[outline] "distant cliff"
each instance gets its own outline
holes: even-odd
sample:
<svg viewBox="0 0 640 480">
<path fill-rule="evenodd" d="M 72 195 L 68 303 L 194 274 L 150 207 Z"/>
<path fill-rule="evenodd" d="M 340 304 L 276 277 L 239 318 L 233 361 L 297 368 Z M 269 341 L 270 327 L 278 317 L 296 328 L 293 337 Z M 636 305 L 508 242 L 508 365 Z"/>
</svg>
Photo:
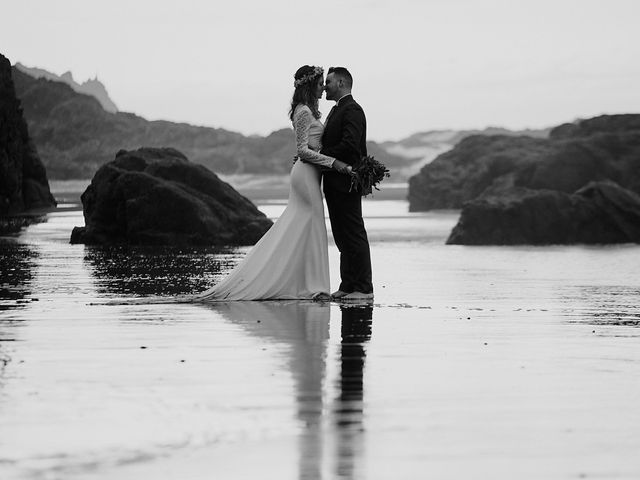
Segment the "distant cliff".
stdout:
<svg viewBox="0 0 640 480">
<path fill-rule="evenodd" d="M 95 97 L 77 93 L 67 84 L 42 78 L 37 79 L 25 73 L 19 68 L 13 68 L 17 95 L 22 101 L 26 118 L 35 143 L 51 177 L 58 179 L 91 178 L 101 165 L 111 160 L 120 149 L 133 150 L 143 147 L 172 147 L 182 152 L 192 161 L 203 165 L 219 174 L 285 174 L 289 172 L 295 152 L 295 141 L 292 129 L 281 129 L 265 137 L 253 136 L 249 137 L 223 129 L 203 127 L 165 121 L 148 121 L 134 114 L 121 112 L 113 113 L 104 110 Z M 390 166 L 392 173 L 395 167 L 406 163 L 406 158 L 388 153 L 373 142 L 368 142 L 369 153 Z"/>
<path fill-rule="evenodd" d="M 118 111 L 117 106 L 110 97 L 104 85 L 99 81 L 97 77 L 88 80 L 80 84 L 74 80 L 71 72 L 66 72 L 60 76 L 43 69 L 27 67 L 17 62 L 15 68 L 35 78 L 42 78 L 65 83 L 71 87 L 76 92 L 92 96 L 97 99 L 103 108 L 108 112 L 114 113 Z"/>
<path fill-rule="evenodd" d="M 15 214 L 29 209 L 55 206 L 55 201 L 50 192 L 46 171 L 31 140 L 27 126 L 23 117 L 20 102 L 16 97 L 10 61 L 0 54 L 0 215 Z"/>
<path fill-rule="evenodd" d="M 560 126 L 551 130 L 549 138 L 511 137 L 502 135 L 492 136 L 473 136 L 465 138 L 453 149 L 441 155 L 409 180 L 409 199 L 411 211 L 438 209 L 459 209 L 466 202 L 485 194 L 493 194 L 509 187 L 521 187 L 531 189 L 548 189 L 571 194 L 591 181 L 611 180 L 632 191 L 640 193 L 640 171 L 637 166 L 640 155 L 640 115 L 607 115 Z"/>
</svg>

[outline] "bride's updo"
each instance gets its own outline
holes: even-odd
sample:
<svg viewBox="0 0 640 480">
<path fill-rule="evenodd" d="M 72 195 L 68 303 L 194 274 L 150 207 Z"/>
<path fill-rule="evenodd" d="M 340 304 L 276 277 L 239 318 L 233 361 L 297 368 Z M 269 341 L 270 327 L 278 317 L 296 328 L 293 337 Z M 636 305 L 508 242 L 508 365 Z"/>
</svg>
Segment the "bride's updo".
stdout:
<svg viewBox="0 0 640 480">
<path fill-rule="evenodd" d="M 323 76 L 324 72 L 322 67 L 305 65 L 297 70 L 294 76 L 294 91 L 291 104 L 291 108 L 289 114 L 291 120 L 293 121 L 293 115 L 296 107 L 300 104 L 307 105 L 311 110 L 315 118 L 319 119 L 321 115 L 318 109 L 318 99 L 315 92 L 318 82 Z"/>
</svg>

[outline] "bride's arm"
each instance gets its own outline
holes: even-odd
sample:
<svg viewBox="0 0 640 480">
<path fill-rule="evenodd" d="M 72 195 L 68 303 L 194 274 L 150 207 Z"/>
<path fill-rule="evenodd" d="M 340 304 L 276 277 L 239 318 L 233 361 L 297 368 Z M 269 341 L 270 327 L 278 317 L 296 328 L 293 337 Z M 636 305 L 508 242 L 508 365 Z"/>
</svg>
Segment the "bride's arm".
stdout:
<svg viewBox="0 0 640 480">
<path fill-rule="evenodd" d="M 294 112 L 293 123 L 296 139 L 297 155 L 300 160 L 310 163 L 330 168 L 333 166 L 336 159 L 319 153 L 309 148 L 308 143 L 309 130 L 313 120 L 310 109 L 304 107 L 300 107 Z"/>
</svg>

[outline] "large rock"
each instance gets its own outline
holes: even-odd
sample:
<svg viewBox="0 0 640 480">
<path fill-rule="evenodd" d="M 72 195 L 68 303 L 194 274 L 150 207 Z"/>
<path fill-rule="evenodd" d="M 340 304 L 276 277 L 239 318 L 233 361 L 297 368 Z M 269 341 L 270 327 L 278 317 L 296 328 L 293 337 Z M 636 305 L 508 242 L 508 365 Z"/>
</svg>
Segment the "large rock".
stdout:
<svg viewBox="0 0 640 480">
<path fill-rule="evenodd" d="M 415 133 L 406 138 L 395 141 L 386 141 L 377 146 L 388 152 L 403 157 L 404 162 L 390 161 L 385 161 L 386 166 L 391 170 L 394 182 L 408 181 L 409 178 L 415 175 L 426 165 L 430 163 L 440 155 L 450 150 L 464 138 L 477 135 L 488 136 L 506 135 L 511 136 L 523 136 L 539 138 L 547 138 L 551 128 L 537 129 L 513 130 L 497 127 L 487 127 L 481 130 L 432 130 Z M 378 157 L 378 153 L 368 145 L 368 154 Z"/>
<path fill-rule="evenodd" d="M 422 168 L 420 173 L 410 178 L 408 198 L 410 211 L 422 211 L 436 209 L 460 209 L 464 202 L 475 198 L 501 178 L 535 162 L 542 156 L 550 153 L 551 149 L 546 139 L 517 136 L 498 135 L 494 136 L 474 135 L 461 140 L 453 149 L 437 157 L 434 161 Z"/>
<path fill-rule="evenodd" d="M 640 131 L 640 115 L 636 114 L 619 114 L 617 115 L 604 115 L 571 123 L 566 123 L 552 129 L 549 135 L 551 139 L 575 138 L 586 137 L 600 133 L 615 133 L 636 132 Z"/>
<path fill-rule="evenodd" d="M 99 244 L 172 245 L 253 245 L 271 226 L 272 222 L 249 201 L 203 166 L 192 163 L 177 150 L 168 148 L 142 148 L 134 151 L 120 151 L 114 160 L 101 167 L 82 196 L 83 207 L 86 227 L 75 227 L 72 233 L 71 243 Z"/>
<path fill-rule="evenodd" d="M 410 211 L 421 211 L 435 209 L 459 209 L 465 202 L 476 198 L 485 192 L 509 186 L 533 189 L 548 189 L 571 194 L 590 181 L 611 180 L 630 190 L 640 193 L 640 170 L 638 160 L 640 156 L 640 115 L 607 115 L 557 127 L 551 131 L 548 139 L 498 136 L 488 137 L 470 137 L 462 141 L 452 150 L 442 155 L 421 170 L 419 174 L 411 178 L 409 184 Z"/>
<path fill-rule="evenodd" d="M 11 64 L 8 59 L 0 54 L 0 215 L 23 213 L 25 210 L 54 207 L 56 203 L 50 191 L 46 171 L 29 136 L 27 125 L 23 117 L 20 102 L 16 97 L 12 74 Z"/>
<path fill-rule="evenodd" d="M 533 190 L 520 187 L 509 188 L 492 195 L 485 195 L 464 205 L 458 224 L 454 228 L 446 243 L 451 244 L 478 245 L 507 245 L 530 244 L 536 245 L 581 243 L 585 244 L 640 243 L 640 196 L 610 181 L 590 183 L 573 194 L 550 190 Z"/>
<path fill-rule="evenodd" d="M 611 180 L 628 189 L 640 194 L 640 115 L 617 115 L 598 117 L 570 125 L 574 135 L 569 135 L 564 126 L 552 130 L 549 141 L 553 146 L 552 153 L 520 170 L 517 175 L 516 185 L 534 189 L 549 189 L 571 193 L 592 181 Z"/>
</svg>

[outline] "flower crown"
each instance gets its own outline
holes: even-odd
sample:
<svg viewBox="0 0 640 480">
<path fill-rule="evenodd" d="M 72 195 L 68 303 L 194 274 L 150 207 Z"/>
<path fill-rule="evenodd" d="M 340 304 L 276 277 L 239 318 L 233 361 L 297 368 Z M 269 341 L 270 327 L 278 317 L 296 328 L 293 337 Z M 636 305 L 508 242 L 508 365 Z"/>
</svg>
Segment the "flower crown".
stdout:
<svg viewBox="0 0 640 480">
<path fill-rule="evenodd" d="M 298 87 L 314 79 L 319 76 L 323 75 L 324 71 L 322 67 L 317 66 L 313 68 L 313 72 L 305 75 L 298 79 L 294 81 L 294 87 Z"/>
</svg>

